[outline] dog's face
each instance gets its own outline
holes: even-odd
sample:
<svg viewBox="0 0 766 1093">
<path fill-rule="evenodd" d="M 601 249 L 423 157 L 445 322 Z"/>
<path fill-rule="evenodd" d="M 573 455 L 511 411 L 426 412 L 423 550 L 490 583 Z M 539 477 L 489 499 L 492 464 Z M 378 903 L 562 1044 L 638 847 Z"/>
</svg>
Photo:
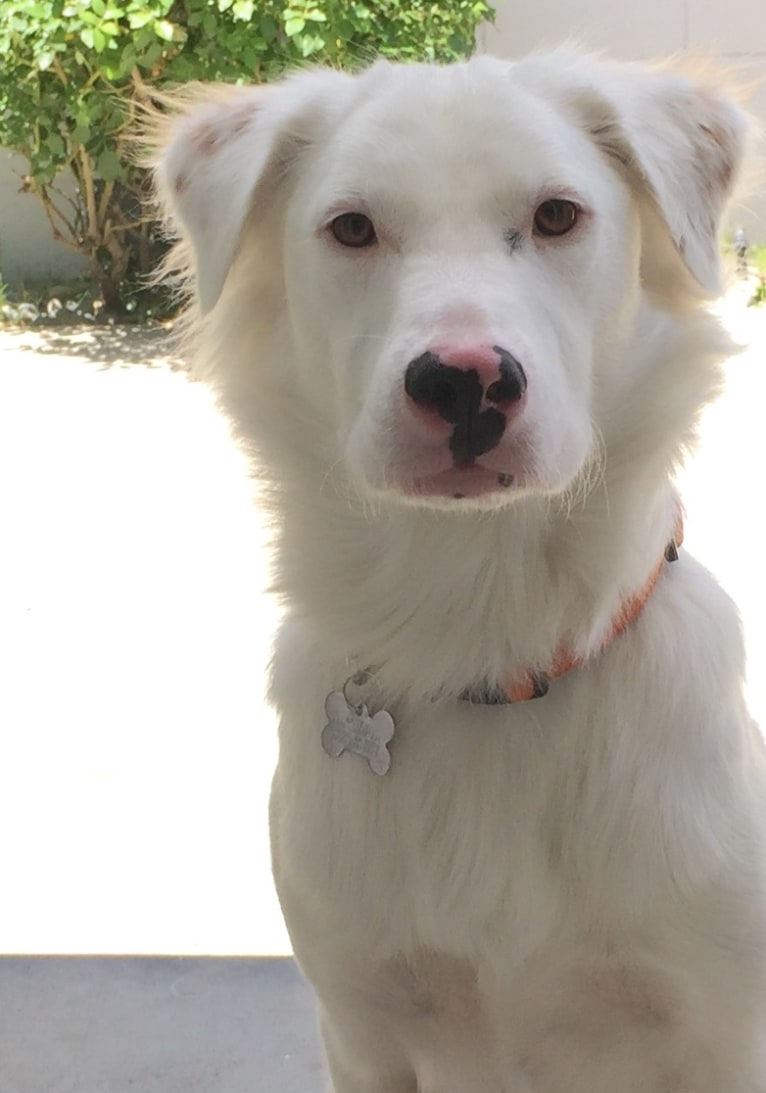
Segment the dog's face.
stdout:
<svg viewBox="0 0 766 1093">
<path fill-rule="evenodd" d="M 594 451 L 594 426 L 609 409 L 613 362 L 638 304 L 640 280 L 660 291 L 692 292 L 695 282 L 709 288 L 715 281 L 717 218 L 740 156 L 743 126 L 733 106 L 681 78 L 606 66 L 566 55 L 511 64 L 484 59 L 451 68 L 378 65 L 358 78 L 319 72 L 264 91 L 242 91 L 200 106 L 179 121 L 160 168 L 163 189 L 192 246 L 203 309 L 222 308 L 233 281 L 240 293 L 259 247 L 259 278 L 270 277 L 280 290 L 262 295 L 253 284 L 252 308 L 270 310 L 259 326 L 280 331 L 285 387 L 334 434 L 335 452 L 362 490 L 389 494 L 421 504 L 494 506 L 527 492 L 560 492 L 576 477 Z"/>
<path fill-rule="evenodd" d="M 327 143 L 307 155 L 288 206 L 285 232 L 286 279 L 296 333 L 318 389 L 334 393 L 348 467 L 369 486 L 418 498 L 478 497 L 526 488 L 557 489 L 577 473 L 591 446 L 590 398 L 593 343 L 625 297 L 636 263 L 633 201 L 587 136 L 492 67 L 489 80 L 481 69 L 433 70 L 423 88 L 420 70 L 394 69 L 378 73 L 376 87 Z"/>
</svg>

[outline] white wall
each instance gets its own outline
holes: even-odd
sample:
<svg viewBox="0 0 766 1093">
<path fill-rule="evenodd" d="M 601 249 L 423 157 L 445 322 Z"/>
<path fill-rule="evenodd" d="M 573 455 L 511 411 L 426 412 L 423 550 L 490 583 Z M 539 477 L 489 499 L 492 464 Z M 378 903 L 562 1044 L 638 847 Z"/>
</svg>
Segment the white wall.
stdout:
<svg viewBox="0 0 766 1093">
<path fill-rule="evenodd" d="M 682 51 L 714 60 L 733 73 L 736 83 L 755 84 L 750 93 L 749 110 L 766 130 L 766 20 L 762 0 L 727 0 L 726 4 L 711 0 L 520 0 L 495 0 L 497 15 L 495 24 L 482 27 L 478 40 L 481 50 L 503 57 L 517 57 L 533 49 L 560 44 L 568 40 L 579 41 L 588 48 L 604 52 L 618 59 L 637 60 L 661 57 Z M 730 211 L 729 226 L 743 225 L 752 241 L 766 242 L 766 190 L 762 179 L 749 182 L 747 193 Z"/>
<path fill-rule="evenodd" d="M 26 160 L 0 148 L 0 272 L 7 282 L 16 283 L 25 281 L 64 278 L 78 275 L 86 270 L 86 264 L 74 251 L 54 240 L 40 203 L 34 196 L 20 192 Z"/>
</svg>

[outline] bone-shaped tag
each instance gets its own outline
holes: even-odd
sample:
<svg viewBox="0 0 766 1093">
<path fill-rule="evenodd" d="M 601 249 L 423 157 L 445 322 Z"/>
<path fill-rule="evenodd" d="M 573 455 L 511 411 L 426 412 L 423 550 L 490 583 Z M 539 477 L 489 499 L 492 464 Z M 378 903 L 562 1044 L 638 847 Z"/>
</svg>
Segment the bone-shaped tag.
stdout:
<svg viewBox="0 0 766 1093">
<path fill-rule="evenodd" d="M 387 745 L 394 735 L 394 721 L 386 710 L 381 710 L 371 717 L 365 704 L 356 708 L 350 704 L 341 690 L 329 693 L 325 702 L 325 710 L 328 720 L 322 732 L 322 746 L 328 757 L 337 758 L 347 751 L 366 759 L 371 770 L 378 775 L 385 775 L 391 767 L 391 758 Z"/>
</svg>

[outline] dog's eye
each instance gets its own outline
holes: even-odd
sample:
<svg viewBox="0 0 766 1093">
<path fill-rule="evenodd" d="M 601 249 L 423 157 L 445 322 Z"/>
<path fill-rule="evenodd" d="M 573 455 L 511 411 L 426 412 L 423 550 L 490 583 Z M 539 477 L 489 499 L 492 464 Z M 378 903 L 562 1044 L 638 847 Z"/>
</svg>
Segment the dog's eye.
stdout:
<svg viewBox="0 0 766 1093">
<path fill-rule="evenodd" d="M 534 226 L 537 233 L 544 236 L 561 236 L 572 230 L 578 220 L 578 208 L 573 202 L 563 199 L 551 199 L 544 202 L 537 208 L 534 218 Z"/>
<path fill-rule="evenodd" d="M 367 216 L 361 213 L 352 212 L 339 215 L 330 223 L 330 229 L 336 240 L 344 246 L 356 248 L 367 247 L 376 242 L 376 235 L 373 223 Z"/>
</svg>

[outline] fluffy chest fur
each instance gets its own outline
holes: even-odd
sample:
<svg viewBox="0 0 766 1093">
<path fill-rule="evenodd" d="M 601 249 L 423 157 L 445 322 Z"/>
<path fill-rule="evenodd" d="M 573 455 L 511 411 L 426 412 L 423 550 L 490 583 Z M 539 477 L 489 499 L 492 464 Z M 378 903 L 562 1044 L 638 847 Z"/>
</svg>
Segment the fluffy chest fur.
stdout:
<svg viewBox="0 0 766 1093">
<path fill-rule="evenodd" d="M 386 936 L 393 951 L 422 943 L 469 953 L 478 936 L 490 935 L 507 919 L 525 924 L 507 938 L 523 955 L 559 916 L 606 933 L 632 917 L 683 903 L 720 876 L 721 862 L 702 833 L 733 847 L 739 808 L 734 798 L 759 791 L 760 753 L 756 738 L 735 731 L 747 715 L 733 685 L 741 670 L 740 636 L 734 619 L 720 642 L 725 597 L 701 568 L 684 555 L 683 564 L 667 572 L 641 620 L 593 663 L 554 683 L 546 698 L 512 706 L 474 706 L 459 699 L 387 702 L 371 689 L 371 708 L 386 704 L 397 724 L 390 773 L 379 778 L 358 755 L 329 759 L 320 746 L 325 697 L 349 668 L 323 655 L 321 636 L 300 622 L 287 623 L 279 642 L 273 696 L 284 715 L 278 787 L 292 799 L 277 827 L 294 853 L 306 852 L 299 871 L 315 915 L 326 896 L 329 919 L 344 923 L 338 933 Z"/>
<path fill-rule="evenodd" d="M 520 707 L 475 708 L 456 701 L 392 705 L 398 725 L 390 774 L 378 778 L 356 755 L 329 760 L 319 745 L 324 695 L 346 666 L 325 661 L 318 636 L 299 623 L 288 624 L 280 640 L 274 694 L 283 713 L 280 766 L 274 788 L 273 833 L 276 876 L 298 955 L 311 978 L 326 983 L 329 996 L 361 993 L 376 1024 L 438 1089 L 525 1090 L 519 1064 L 539 1082 L 529 1089 L 610 1089 L 617 1073 L 635 1089 L 677 1067 L 691 1067 L 696 1089 L 717 1089 L 722 1079 L 701 1048 L 740 1004 L 742 987 L 761 993 L 761 973 L 746 954 L 762 943 L 763 867 L 752 859 L 752 839 L 762 837 L 762 823 L 741 825 L 743 814 L 759 818 L 762 768 L 757 738 L 738 731 L 748 718 L 732 686 L 742 668 L 736 623 L 717 644 L 727 602 L 703 571 L 684 555 L 682 564 L 667 573 L 640 622 L 593 665 L 558 682 L 546 698 Z M 568 1071 L 607 1046 L 613 1069 L 586 1070 L 579 1086 Z M 452 1056 L 461 1041 L 471 1050 Z"/>
</svg>

